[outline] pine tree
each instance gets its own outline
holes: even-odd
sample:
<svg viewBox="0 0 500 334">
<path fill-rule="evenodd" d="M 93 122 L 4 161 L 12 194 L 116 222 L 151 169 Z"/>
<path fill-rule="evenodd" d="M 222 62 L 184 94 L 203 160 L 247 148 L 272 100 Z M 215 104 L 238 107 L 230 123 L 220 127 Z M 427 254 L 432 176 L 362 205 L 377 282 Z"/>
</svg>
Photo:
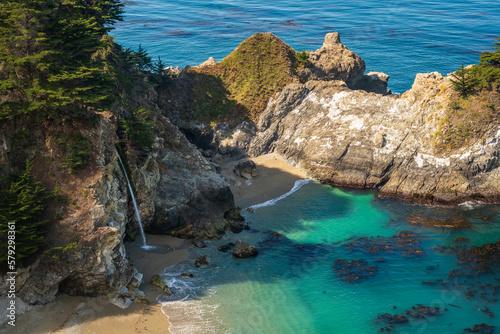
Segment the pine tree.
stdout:
<svg viewBox="0 0 500 334">
<path fill-rule="evenodd" d="M 27 162 L 24 171 L 16 175 L 11 175 L 7 181 L 7 186 L 0 191 L 0 263 L 5 263 L 8 257 L 8 238 L 9 222 L 15 223 L 15 250 L 16 264 L 23 265 L 23 259 L 37 252 L 46 244 L 46 240 L 44 236 L 45 228 L 44 228 L 48 221 L 39 218 L 45 209 L 47 199 L 51 196 L 45 189 L 40 182 L 36 182 L 31 174 L 32 164 Z"/>
<path fill-rule="evenodd" d="M 165 70 L 166 65 L 161 59 L 159 55 L 158 58 L 158 62 L 154 64 L 153 65 L 153 70 L 156 74 L 161 75 L 164 73 L 164 68 Z"/>
<path fill-rule="evenodd" d="M 500 38 L 499 36 L 498 41 L 494 42 L 495 46 L 492 48 L 496 50 L 495 52 L 483 51 L 481 56 L 480 57 L 481 64 L 488 64 L 492 66 L 500 66 Z"/>
<path fill-rule="evenodd" d="M 139 70 L 142 71 L 151 69 L 152 65 L 152 61 L 151 57 L 149 57 L 147 52 L 146 50 L 142 48 L 142 44 L 140 44 L 137 52 L 135 52 L 134 56 L 135 62 Z"/>
<path fill-rule="evenodd" d="M 0 106 L 0 120 L 13 118 L 23 115 L 38 116 L 54 116 L 60 113 L 86 113 L 90 110 L 99 111 L 114 99 L 117 82 L 116 75 L 117 58 L 114 52 L 113 39 L 107 34 L 112 24 L 121 19 L 122 5 L 118 0 L 101 1 L 97 0 L 1 0 L 0 5 L 0 63 L 2 67 L 0 71 L 0 98 L 3 102 Z"/>
<path fill-rule="evenodd" d="M 459 93 L 461 97 L 466 97 L 470 95 L 473 91 L 474 86 L 476 81 L 474 77 L 470 74 L 469 70 L 465 68 L 463 62 L 460 69 L 451 75 L 455 79 L 450 79 L 453 89 Z"/>
</svg>

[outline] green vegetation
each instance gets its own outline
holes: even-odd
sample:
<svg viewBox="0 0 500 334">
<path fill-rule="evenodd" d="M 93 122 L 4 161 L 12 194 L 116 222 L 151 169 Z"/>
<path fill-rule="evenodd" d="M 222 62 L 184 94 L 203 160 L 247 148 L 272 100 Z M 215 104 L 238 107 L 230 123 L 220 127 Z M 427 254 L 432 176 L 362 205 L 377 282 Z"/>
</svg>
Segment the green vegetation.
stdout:
<svg viewBox="0 0 500 334">
<path fill-rule="evenodd" d="M 456 149 L 477 141 L 483 140 L 486 133 L 496 127 L 500 122 L 500 98 L 498 91 L 500 84 L 500 37 L 499 42 L 495 42 L 494 52 L 483 52 L 480 58 L 480 63 L 466 68 L 462 64 L 460 69 L 452 75 L 451 83 L 453 89 L 459 94 L 450 97 L 445 116 L 441 119 L 438 130 L 434 135 L 434 141 L 436 148 L 447 151 Z"/>
<path fill-rule="evenodd" d="M 300 52 L 298 52 L 296 53 L 296 57 L 299 62 L 303 63 L 307 63 L 309 59 L 310 54 L 311 53 L 304 50 Z"/>
<path fill-rule="evenodd" d="M 0 5 L 0 101 L 0 121 L 25 116 L 38 118 L 66 114 L 75 117 L 85 115 L 90 111 L 99 111 L 108 106 L 114 99 L 114 92 L 117 85 L 116 70 L 117 57 L 114 51 L 113 38 L 107 35 L 111 25 L 122 18 L 122 5 L 119 0 L 97 1 L 71 0 L 3 0 Z"/>
<path fill-rule="evenodd" d="M 84 137 L 78 132 L 71 135 L 69 141 L 65 142 L 65 147 L 66 152 L 64 164 L 69 170 L 72 174 L 86 167 L 90 157 L 90 152 L 92 148 L 92 145 L 90 141 Z"/>
<path fill-rule="evenodd" d="M 452 84 L 453 89 L 459 93 L 461 97 L 466 97 L 472 94 L 473 90 L 476 85 L 476 81 L 474 78 L 474 76 L 469 73 L 468 69 L 465 68 L 463 62 L 460 69 L 454 73 L 452 73 L 452 77 L 455 78 L 450 80 Z"/>
<path fill-rule="evenodd" d="M 139 108 L 132 111 L 129 118 L 120 120 L 119 125 L 119 135 L 132 145 L 134 147 L 146 152 L 150 151 L 155 140 L 154 131 L 154 123 L 150 116 L 150 112 L 143 108 Z"/>
<path fill-rule="evenodd" d="M 4 185 L 0 191 L 0 263 L 6 263 L 8 258 L 8 240 L 9 222 L 15 222 L 15 251 L 16 265 L 21 266 L 26 265 L 29 257 L 35 254 L 46 245 L 45 232 L 45 227 L 48 221 L 40 218 L 45 210 L 47 202 L 53 195 L 47 192 L 40 182 L 36 182 L 31 174 L 32 164 L 27 162 L 24 170 L 18 174 L 11 174 L 9 178 L 3 181 Z"/>
<path fill-rule="evenodd" d="M 234 123 L 247 118 L 254 119 L 264 110 L 270 97 L 282 90 L 284 86 L 296 79 L 296 71 L 301 68 L 302 64 L 298 59 L 295 51 L 275 36 L 269 33 L 259 33 L 241 43 L 232 53 L 221 62 L 215 65 L 191 68 L 188 73 L 192 78 L 191 99 L 186 111 L 194 111 L 193 115 L 198 121 L 209 122 L 227 121 Z"/>
</svg>

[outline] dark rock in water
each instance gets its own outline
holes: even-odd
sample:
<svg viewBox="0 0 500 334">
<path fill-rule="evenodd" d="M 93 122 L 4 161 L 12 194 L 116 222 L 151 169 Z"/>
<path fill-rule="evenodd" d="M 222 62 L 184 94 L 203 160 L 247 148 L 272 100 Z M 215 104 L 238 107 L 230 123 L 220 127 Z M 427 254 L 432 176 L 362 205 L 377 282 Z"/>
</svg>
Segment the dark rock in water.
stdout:
<svg viewBox="0 0 500 334">
<path fill-rule="evenodd" d="M 470 242 L 470 238 L 466 237 L 458 237 L 452 241 L 456 243 L 461 243 Z"/>
<path fill-rule="evenodd" d="M 470 333 L 489 334 L 493 334 L 494 332 L 495 326 L 491 326 L 484 323 L 480 324 L 476 324 L 473 328 L 467 328 L 463 330 L 463 333 Z"/>
<path fill-rule="evenodd" d="M 205 268 L 210 266 L 210 263 L 207 255 L 203 255 L 199 257 L 198 257 L 195 262 L 195 266 L 197 267 L 201 267 Z"/>
<path fill-rule="evenodd" d="M 187 278 L 193 278 L 194 276 L 193 274 L 189 273 L 183 273 L 179 275 L 180 277 Z"/>
<path fill-rule="evenodd" d="M 205 243 L 202 241 L 195 239 L 191 241 L 193 242 L 192 243 L 195 247 L 200 248 L 205 248 L 207 247 Z"/>
<path fill-rule="evenodd" d="M 421 217 L 415 216 L 410 218 L 408 222 L 411 224 L 423 227 L 435 228 L 444 229 L 454 229 L 471 228 L 472 224 L 468 221 L 463 219 L 457 218 L 452 217 L 444 219 L 435 219 L 427 217 Z"/>
<path fill-rule="evenodd" d="M 238 258 L 246 258 L 255 256 L 258 254 L 258 250 L 253 246 L 247 243 L 240 240 L 238 240 L 235 244 L 234 249 L 233 247 L 232 255 Z"/>
<path fill-rule="evenodd" d="M 422 235 L 417 233 L 406 231 L 402 231 L 390 237 L 383 237 L 379 236 L 375 237 L 363 237 L 355 239 L 351 238 L 347 240 L 354 240 L 343 245 L 353 251 L 363 251 L 372 254 L 377 254 L 386 252 L 391 253 L 400 252 L 403 256 L 416 257 L 420 257 L 425 255 L 421 245 L 420 239 Z"/>
<path fill-rule="evenodd" d="M 388 313 L 378 314 L 377 319 L 380 321 L 382 321 L 390 325 L 407 323 L 408 322 L 408 318 L 404 316 L 395 314 L 396 315 L 392 315 Z"/>
<path fill-rule="evenodd" d="M 426 269 L 426 271 L 432 271 L 436 269 L 436 267 L 432 265 L 431 266 L 427 266 Z"/>
<path fill-rule="evenodd" d="M 337 276 L 344 281 L 351 283 L 355 283 L 362 279 L 368 278 L 376 275 L 378 268 L 375 266 L 369 266 L 366 260 L 362 259 L 358 260 L 354 260 L 348 261 L 344 259 L 339 259 L 335 261 L 335 262 L 333 267 Z"/>
<path fill-rule="evenodd" d="M 247 224 L 245 225 L 244 225 L 243 229 L 246 230 L 250 230 L 250 226 Z"/>
<path fill-rule="evenodd" d="M 234 166 L 233 172 L 237 175 L 248 180 L 249 180 L 253 179 L 251 178 L 258 175 L 255 163 L 251 160 L 246 160 L 248 161 L 240 162 Z"/>
<path fill-rule="evenodd" d="M 218 246 L 218 250 L 222 252 L 227 252 L 233 248 L 235 244 L 233 243 L 228 243 L 228 244 L 220 246 L 219 248 Z"/>
</svg>

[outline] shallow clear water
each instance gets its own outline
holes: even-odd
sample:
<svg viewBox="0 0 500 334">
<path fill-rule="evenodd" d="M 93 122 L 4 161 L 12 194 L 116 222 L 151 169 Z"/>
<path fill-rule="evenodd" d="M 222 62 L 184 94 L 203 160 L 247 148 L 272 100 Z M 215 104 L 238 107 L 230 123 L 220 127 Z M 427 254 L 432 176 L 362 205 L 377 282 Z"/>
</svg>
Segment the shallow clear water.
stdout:
<svg viewBox="0 0 500 334">
<path fill-rule="evenodd" d="M 193 249 L 193 259 L 200 255 L 208 254 L 211 264 L 210 268 L 194 268 L 193 261 L 167 268 L 166 273 L 179 301 L 159 300 L 164 302 L 163 310 L 172 321 L 172 333 L 376 333 L 384 324 L 375 322 L 379 313 L 402 314 L 416 304 L 448 309 L 438 316 L 411 319 L 409 323 L 393 327 L 395 333 L 460 333 L 464 328 L 483 323 L 500 326 L 500 302 L 487 302 L 479 297 L 479 293 L 468 300 L 460 288 L 445 289 L 440 286 L 423 285 L 423 281 L 445 280 L 458 261 L 454 254 L 440 252 L 432 248 L 436 245 L 457 245 L 453 240 L 459 237 L 470 237 L 468 246 L 496 242 L 500 236 L 500 206 L 463 207 L 458 209 L 438 208 L 408 204 L 396 200 L 375 198 L 375 192 L 340 189 L 311 182 L 274 205 L 259 208 L 253 213 L 244 213 L 252 229 L 237 235 L 229 235 L 222 240 L 212 241 L 207 249 Z M 389 237 L 401 231 L 413 231 L 422 234 L 421 245 L 425 255 L 419 258 L 406 257 L 399 251 L 374 254 L 365 251 L 351 250 L 344 246 L 351 237 L 378 236 Z M 365 259 L 369 265 L 378 267 L 377 275 L 352 283 L 341 281 L 332 267 L 336 259 L 356 260 Z M 407 223 L 410 216 L 442 218 L 453 217 L 465 219 L 473 224 L 473 228 L 454 231 L 416 227 Z M 218 251 L 216 247 L 241 239 L 257 246 L 260 252 L 257 257 L 249 259 L 234 259 L 231 254 Z M 493 275 L 478 277 L 482 283 L 500 284 Z M 282 241 L 270 240 L 270 230 L 288 237 Z M 194 273 L 192 280 L 177 277 L 182 272 Z M 498 316 L 491 317 L 481 310 L 486 307 Z M 493 268 L 498 275 L 500 268 Z"/>
<path fill-rule="evenodd" d="M 458 1 L 444 0 L 387 0 L 382 2 L 365 0 L 336 1 L 324 0 L 293 1 L 287 0 L 218 0 L 214 1 L 172 0 L 124 0 L 126 7 L 125 21 L 119 24 L 113 32 L 119 43 L 136 50 L 140 44 L 147 49 L 155 61 L 159 55 L 168 64 L 175 66 L 198 65 L 212 55 L 219 62 L 245 39 L 259 32 L 272 32 L 297 50 L 315 50 L 321 47 L 326 33 L 336 31 L 341 33 L 342 42 L 365 60 L 368 70 L 385 72 L 391 76 L 389 86 L 393 91 L 401 93 L 410 88 L 417 73 L 437 71 L 446 74 L 458 69 L 461 63 L 468 64 L 478 62 L 479 51 L 490 50 L 500 33 L 500 0 L 462 0 Z"/>
</svg>

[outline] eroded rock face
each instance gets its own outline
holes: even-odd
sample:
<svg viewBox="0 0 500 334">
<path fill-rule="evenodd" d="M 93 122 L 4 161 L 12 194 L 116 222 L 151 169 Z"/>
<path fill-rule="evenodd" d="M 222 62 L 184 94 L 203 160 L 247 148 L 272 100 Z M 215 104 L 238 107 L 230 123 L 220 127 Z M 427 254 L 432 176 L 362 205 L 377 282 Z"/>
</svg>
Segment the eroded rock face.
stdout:
<svg viewBox="0 0 500 334">
<path fill-rule="evenodd" d="M 51 245 L 63 248 L 74 242 L 74 246 L 64 251 L 40 255 L 35 262 L 23 269 L 19 269 L 16 279 L 16 297 L 28 304 L 45 304 L 55 299 L 56 293 L 60 291 L 73 295 L 106 295 L 116 306 L 125 307 L 131 304 L 134 299 L 145 297 L 138 288 L 142 280 L 142 274 L 138 272 L 127 258 L 123 242 L 126 226 L 129 222 L 126 181 L 117 161 L 118 156 L 114 144 L 117 137 L 111 125 L 105 119 L 101 119 L 92 131 L 82 126 L 80 133 L 92 143 L 91 161 L 89 168 L 68 178 L 61 187 L 62 194 L 71 200 L 75 205 L 59 204 L 63 218 L 52 223 L 48 231 Z M 57 167 L 51 163 L 39 169 L 35 160 L 35 168 L 41 177 L 51 178 Z M 41 156 L 50 157 L 50 147 L 37 147 L 38 152 Z M 0 295 L 5 296 L 7 289 L 6 275 L 0 283 Z M 44 135 L 42 128 L 37 135 L 37 142 L 49 143 L 41 139 Z"/>
<path fill-rule="evenodd" d="M 128 159 L 131 163 L 132 178 L 137 190 L 136 195 L 145 230 L 150 233 L 169 234 L 183 238 L 215 238 L 222 235 L 228 223 L 224 218 L 224 214 L 234 208 L 234 199 L 227 182 L 217 173 L 215 165 L 207 161 L 203 156 L 166 117 L 157 114 L 155 123 L 158 129 L 157 140 L 150 155 L 143 161 L 130 154 Z"/>
<path fill-rule="evenodd" d="M 380 187 L 382 195 L 393 196 L 430 202 L 455 202 L 469 200 L 473 197 L 488 197 L 494 201 L 500 193 L 500 174 L 498 157 L 500 149 L 500 128 L 492 126 L 483 140 L 476 142 L 452 152 L 436 152 L 433 142 L 449 98 L 449 80 L 436 73 L 417 75 L 413 88 L 401 96 L 386 96 L 350 89 L 342 81 L 310 81 L 305 84 L 290 84 L 270 102 L 267 109 L 261 116 L 257 125 L 258 131 L 250 143 L 248 151 L 250 156 L 276 152 L 295 164 L 312 177 L 328 184 L 364 188 Z"/>
<path fill-rule="evenodd" d="M 299 73 L 300 82 L 306 82 L 312 80 L 323 80 L 327 81 L 334 80 L 341 80 L 347 83 L 353 82 L 358 77 L 363 75 L 366 67 L 364 61 L 356 54 L 343 45 L 340 40 L 340 36 L 338 32 L 327 33 L 323 46 L 319 49 L 311 53 L 309 57 L 309 62 L 306 68 Z"/>
</svg>

